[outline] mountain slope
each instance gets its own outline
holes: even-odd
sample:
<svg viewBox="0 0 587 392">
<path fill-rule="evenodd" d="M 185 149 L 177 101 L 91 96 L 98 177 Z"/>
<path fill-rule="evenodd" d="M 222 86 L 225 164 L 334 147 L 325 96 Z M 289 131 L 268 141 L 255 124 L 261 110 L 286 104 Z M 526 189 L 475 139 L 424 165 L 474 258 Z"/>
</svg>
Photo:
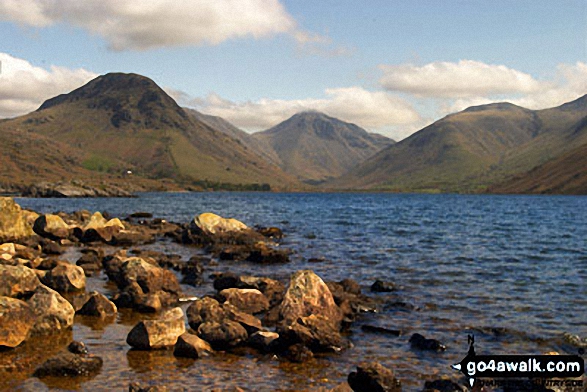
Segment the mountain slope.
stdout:
<svg viewBox="0 0 587 392">
<path fill-rule="evenodd" d="M 0 124 L 0 131 L 19 130 L 43 136 L 81 152 L 83 168 L 92 170 L 115 172 L 130 169 L 138 175 L 154 178 L 171 178 L 184 182 L 209 183 L 213 182 L 239 184 L 268 183 L 277 188 L 287 188 L 294 183 L 293 179 L 246 148 L 235 139 L 190 116 L 170 97 L 150 79 L 136 74 L 113 73 L 101 76 L 68 94 L 61 95 L 48 100 L 35 112 Z"/>
<path fill-rule="evenodd" d="M 278 157 L 281 168 L 285 171 L 306 182 L 320 182 L 343 174 L 380 150 L 395 142 L 380 135 L 374 135 L 353 124 L 347 123 L 318 112 L 302 112 L 268 130 L 253 134 L 254 138 L 272 147 Z"/>
<path fill-rule="evenodd" d="M 525 172 L 580 145 L 578 138 L 583 138 L 583 134 L 571 137 L 578 120 L 587 114 L 587 106 L 584 97 L 561 107 L 538 111 L 529 110 L 507 103 L 500 103 L 472 107 L 458 113 L 450 115 L 417 132 L 410 137 L 380 152 L 344 176 L 327 184 L 332 187 L 345 188 L 373 188 L 398 191 L 478 192 L 486 190 L 490 185 L 504 181 L 508 177 Z"/>
</svg>

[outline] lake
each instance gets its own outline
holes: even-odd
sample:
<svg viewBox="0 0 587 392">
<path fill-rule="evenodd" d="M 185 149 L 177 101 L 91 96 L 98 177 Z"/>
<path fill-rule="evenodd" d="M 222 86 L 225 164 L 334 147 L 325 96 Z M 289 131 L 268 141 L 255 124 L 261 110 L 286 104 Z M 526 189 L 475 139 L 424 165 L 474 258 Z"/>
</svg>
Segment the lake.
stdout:
<svg viewBox="0 0 587 392">
<path fill-rule="evenodd" d="M 294 250 L 291 263 L 281 265 L 261 265 L 246 263 L 222 262 L 207 267 L 206 274 L 217 271 L 273 277 L 286 281 L 291 272 L 300 269 L 312 269 L 325 280 L 356 279 L 366 294 L 375 279 L 394 281 L 399 289 L 391 294 L 373 294 L 385 297 L 388 304 L 378 313 L 365 314 L 354 324 L 348 337 L 354 346 L 345 352 L 317 358 L 311 366 L 285 363 L 271 357 L 258 358 L 249 354 L 226 354 L 193 362 L 176 359 L 168 352 L 144 353 L 130 352 L 125 342 L 126 335 L 136 321 L 135 316 L 121 313 L 116 323 L 102 326 L 76 322 L 72 336 L 87 343 L 91 352 L 105 358 L 104 370 L 96 377 L 65 386 L 58 380 L 42 382 L 35 378 L 16 380 L 2 385 L 25 390 L 51 387 L 73 389 L 126 389 L 130 381 L 198 389 L 223 388 L 235 384 L 246 390 L 309 390 L 337 385 L 363 360 L 376 360 L 393 369 L 407 390 L 421 390 L 425 380 L 432 380 L 444 375 L 459 378 L 449 366 L 461 360 L 467 352 L 467 334 L 475 334 L 477 354 L 538 354 L 550 351 L 577 353 L 561 338 L 564 332 L 587 337 L 587 197 L 559 196 L 430 195 L 394 194 L 166 193 L 144 193 L 133 199 L 16 199 L 21 206 L 40 212 L 87 210 L 108 212 L 113 216 L 124 217 L 133 212 L 145 211 L 174 222 L 187 222 L 202 211 L 240 219 L 248 225 L 278 226 L 287 234 L 281 246 Z M 415 332 L 440 340 L 448 347 L 444 353 L 424 353 L 411 350 L 407 339 Z M 392 337 L 363 332 L 359 326 L 366 323 L 401 330 L 402 336 Z M 156 244 L 158 250 L 181 254 L 185 260 L 201 250 L 170 243 Z M 111 290 L 102 277 L 89 279 L 88 285 L 110 295 Z M 202 287 L 185 289 L 197 296 L 213 290 L 208 278 Z M 324 258 L 320 263 L 308 263 L 309 258 Z"/>
</svg>

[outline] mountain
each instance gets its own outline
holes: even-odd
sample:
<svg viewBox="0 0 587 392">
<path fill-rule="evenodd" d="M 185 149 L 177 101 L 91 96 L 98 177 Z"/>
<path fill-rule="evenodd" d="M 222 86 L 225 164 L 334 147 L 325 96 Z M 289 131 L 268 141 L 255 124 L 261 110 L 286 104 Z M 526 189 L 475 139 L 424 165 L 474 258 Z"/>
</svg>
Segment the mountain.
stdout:
<svg viewBox="0 0 587 392">
<path fill-rule="evenodd" d="M 326 184 L 331 187 L 352 189 L 356 188 L 401 191 L 448 192 L 473 192 L 486 191 L 495 185 L 527 172 L 578 147 L 587 141 L 587 133 L 576 131 L 587 114 L 587 96 L 556 108 L 534 111 L 508 103 L 498 103 L 472 107 L 439 120 L 398 143 L 383 150 L 345 175 Z"/>
<path fill-rule="evenodd" d="M 318 112 L 303 112 L 295 115 L 283 122 L 265 131 L 252 134 L 255 139 L 271 147 L 278 158 L 280 167 L 286 172 L 295 176 L 300 180 L 310 183 L 316 183 L 342 175 L 383 148 L 395 142 L 383 136 L 372 134 L 353 124 L 347 123 Z"/>
<path fill-rule="evenodd" d="M 195 118 L 183 109 L 154 82 L 146 77 L 134 74 L 112 73 L 100 76 L 70 93 L 61 95 L 46 101 L 33 113 L 0 123 L 0 134 L 34 135 L 55 145 L 52 154 L 63 152 L 76 157 L 76 161 L 66 165 L 59 161 L 52 165 L 39 164 L 41 169 L 58 170 L 65 167 L 73 173 L 81 170 L 115 174 L 131 169 L 135 175 L 156 179 L 169 178 L 182 183 L 208 186 L 221 183 L 244 187 L 267 183 L 275 188 L 288 189 L 296 183 L 294 179 L 247 148 L 236 139 Z M 66 147 L 60 150 L 57 145 Z"/>
</svg>

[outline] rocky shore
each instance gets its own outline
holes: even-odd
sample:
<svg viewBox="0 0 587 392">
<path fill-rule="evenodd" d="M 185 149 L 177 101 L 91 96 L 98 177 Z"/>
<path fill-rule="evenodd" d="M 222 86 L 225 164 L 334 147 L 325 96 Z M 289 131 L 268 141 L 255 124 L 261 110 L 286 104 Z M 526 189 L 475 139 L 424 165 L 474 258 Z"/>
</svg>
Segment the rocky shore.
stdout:
<svg viewBox="0 0 587 392">
<path fill-rule="evenodd" d="M 215 271 L 202 264 L 196 255 L 188 260 L 153 250 L 146 246 L 165 240 L 174 242 L 183 247 L 203 249 L 221 263 L 245 262 L 280 265 L 289 261 L 290 252 L 279 245 L 284 233 L 277 227 L 250 228 L 236 219 L 226 219 L 211 213 L 198 213 L 190 223 L 174 223 L 153 217 L 150 213 L 136 213 L 122 219 L 98 212 L 80 211 L 72 213 L 41 214 L 21 209 L 11 198 L 0 198 L 0 365 L 18 348 L 38 344 L 39 339 L 52 339 L 61 342 L 61 349 L 40 360 L 23 361 L 21 366 L 0 366 L 1 378 L 9 379 L 15 370 L 40 379 L 51 377 L 92 378 L 102 370 L 103 359 L 91 353 L 84 343 L 72 341 L 71 331 L 78 317 L 92 318 L 105 323 L 114 323 L 122 311 L 132 314 L 138 320 L 121 343 L 129 353 L 168 350 L 177 358 L 196 360 L 225 352 L 261 358 L 268 355 L 293 364 L 310 362 L 314 356 L 336 356 L 354 348 L 348 337 L 350 326 L 358 319 L 376 311 L 382 304 L 378 296 L 363 293 L 358 282 L 348 279 L 337 282 L 325 281 L 311 270 L 293 271 L 286 282 L 269 276 L 253 276 Z M 331 391 L 400 391 L 402 375 L 376 362 L 358 363 L 346 380 Z M 442 343 L 417 333 L 403 337 L 402 331 L 363 323 L 362 329 L 368 333 L 383 334 L 408 341 L 415 351 L 436 352 L 447 349 Z M 466 379 L 422 379 L 422 391 L 465 391 Z M 197 298 L 186 296 L 181 285 L 199 286 L 206 275 L 212 278 L 214 291 Z M 108 297 L 99 291 L 88 289 L 88 280 L 100 274 L 106 275 L 114 294 Z M 371 293 L 395 291 L 393 282 L 378 280 L 371 285 Z M 164 381 L 157 387 L 130 384 L 128 390 L 167 390 Z M 63 259 L 63 255 L 73 249 L 81 254 L 74 264 Z M 235 384 L 236 391 L 248 386 Z"/>
</svg>

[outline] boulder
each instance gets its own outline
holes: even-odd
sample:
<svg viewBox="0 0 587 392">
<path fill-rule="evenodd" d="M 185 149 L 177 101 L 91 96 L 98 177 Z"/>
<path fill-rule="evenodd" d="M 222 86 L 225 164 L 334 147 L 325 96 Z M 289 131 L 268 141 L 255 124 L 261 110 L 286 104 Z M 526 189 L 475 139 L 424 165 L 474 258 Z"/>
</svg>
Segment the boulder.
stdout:
<svg viewBox="0 0 587 392">
<path fill-rule="evenodd" d="M 250 335 L 263 329 L 261 321 L 255 317 L 250 314 L 242 312 L 233 306 L 229 304 L 223 304 L 223 308 L 228 319 L 237 322 L 243 326 L 249 335 Z"/>
<path fill-rule="evenodd" d="M 73 326 L 75 311 L 71 304 L 57 292 L 43 285 L 39 285 L 34 294 L 27 302 L 35 315 L 35 322 L 30 334 L 37 336 L 40 335 L 47 335 L 59 333 L 72 327 Z"/>
<path fill-rule="evenodd" d="M 6 347 L 13 348 L 19 345 L 27 338 L 34 323 L 35 318 L 34 314 L 27 303 L 21 300 L 4 296 L 0 296 L 0 328 L 0 347 Z"/>
<path fill-rule="evenodd" d="M 271 352 L 278 341 L 279 337 L 280 337 L 278 333 L 267 331 L 259 331 L 250 335 L 247 344 L 263 352 Z"/>
<path fill-rule="evenodd" d="M 291 324 L 297 322 L 298 318 L 313 315 L 321 316 L 325 319 L 332 323 L 334 327 L 338 328 L 342 318 L 342 313 L 340 309 L 336 304 L 332 295 L 328 287 L 320 277 L 310 270 L 303 270 L 294 273 L 291 278 L 290 283 L 279 308 L 280 318 L 284 325 Z"/>
<path fill-rule="evenodd" d="M 129 345 L 135 348 L 144 350 L 164 348 L 174 346 L 179 338 L 185 331 L 184 312 L 179 308 L 173 308 L 163 314 L 160 318 L 153 320 L 145 320 L 138 323 L 129 333 L 126 340 Z"/>
<path fill-rule="evenodd" d="M 269 301 L 258 289 L 245 289 L 231 288 L 223 290 L 219 293 L 219 296 L 224 299 L 225 303 L 229 304 L 246 313 L 253 314 L 260 313 L 269 309 Z"/>
<path fill-rule="evenodd" d="M 213 321 L 203 322 L 198 328 L 197 332 L 200 337 L 209 343 L 215 349 L 222 350 L 237 346 L 248 339 L 248 334 L 244 327 L 240 324 L 234 321 L 229 320 L 225 320 L 220 323 Z"/>
<path fill-rule="evenodd" d="M 230 288 L 249 289 L 258 289 L 269 301 L 271 306 L 274 306 L 282 301 L 285 288 L 281 282 L 269 278 L 250 276 L 240 276 L 230 273 L 223 273 L 215 278 L 214 283 L 214 288 L 219 291 Z"/>
<path fill-rule="evenodd" d="M 48 272 L 43 279 L 43 283 L 53 289 L 60 293 L 64 293 L 80 291 L 84 290 L 86 285 L 86 279 L 84 271 L 81 267 L 70 264 L 66 262 L 62 262 Z"/>
<path fill-rule="evenodd" d="M 202 323 L 211 321 L 220 322 L 224 320 L 227 316 L 225 311 L 218 301 L 209 297 L 205 297 L 195 301 L 187 308 L 186 312 L 189 325 L 192 329 L 197 330 Z"/>
<path fill-rule="evenodd" d="M 357 366 L 357 371 L 349 374 L 348 379 L 348 383 L 354 392 L 401 392 L 401 385 L 400 381 L 396 379 L 394 373 L 389 369 L 376 362 L 372 362 L 370 363 L 363 363 Z"/>
<path fill-rule="evenodd" d="M 311 315 L 307 317 L 301 317 L 294 323 L 284 326 L 278 326 L 277 330 L 284 341 L 290 344 L 295 344 L 300 343 L 306 346 L 315 352 L 334 351 L 339 351 L 347 346 L 338 329 L 327 319 L 319 315 Z"/>
<path fill-rule="evenodd" d="M 174 356 L 179 357 L 193 358 L 195 359 L 210 355 L 213 351 L 210 345 L 205 341 L 200 338 L 196 335 L 189 333 L 183 333 L 177 340 L 174 350 Z"/>
<path fill-rule="evenodd" d="M 15 203 L 13 199 L 8 197 L 0 197 L 0 241 L 5 242 L 11 240 L 16 240 L 32 236 L 34 233 L 31 226 L 28 223 L 25 215 L 19 205 Z"/>
<path fill-rule="evenodd" d="M 87 224 L 83 228 L 83 233 L 82 240 L 85 242 L 90 242 L 101 241 L 108 242 L 112 240 L 114 236 L 123 230 L 125 230 L 124 224 L 117 218 L 106 220 L 100 212 L 95 212 L 90 218 Z"/>
<path fill-rule="evenodd" d="M 83 376 L 90 377 L 98 374 L 102 368 L 103 362 L 102 358 L 95 356 L 81 354 L 77 354 L 70 352 L 63 352 L 49 359 L 36 369 L 33 375 L 40 378 L 47 377 L 66 377 Z"/>
<path fill-rule="evenodd" d="M 391 292 L 396 290 L 395 285 L 393 282 L 388 281 L 376 280 L 371 286 L 370 290 L 373 292 Z"/>
<path fill-rule="evenodd" d="M 181 291 L 179 283 L 176 276 L 170 271 L 149 263 L 144 259 L 136 257 L 126 258 L 121 267 L 121 286 L 126 287 L 132 282 L 137 282 L 140 286 L 144 293 L 155 293 L 159 291 L 163 291 L 178 295 Z"/>
<path fill-rule="evenodd" d="M 15 298 L 26 298 L 33 294 L 40 284 L 40 282 L 35 271 L 27 267 L 20 265 L 13 266 L 0 264 L 0 296 L 3 296 Z"/>
<path fill-rule="evenodd" d="M 69 237 L 72 231 L 72 229 L 60 216 L 51 214 L 46 214 L 38 217 L 35 221 L 33 227 L 34 232 L 42 237 L 48 238 L 52 240 L 57 240 L 64 239 Z"/>
<path fill-rule="evenodd" d="M 103 318 L 114 317 L 117 313 L 117 309 L 116 305 L 103 295 L 95 291 L 93 291 L 87 296 L 87 300 L 77 313 L 82 315 L 98 317 Z"/>
<path fill-rule="evenodd" d="M 166 293 L 161 291 L 156 293 L 144 293 L 140 285 L 133 281 L 131 284 L 127 286 L 119 293 L 113 297 L 113 302 L 120 308 L 132 308 L 143 313 L 158 313 L 163 307 L 163 300 L 167 306 L 173 302 L 171 297 Z"/>
<path fill-rule="evenodd" d="M 438 341 L 439 340 L 425 338 L 424 336 L 418 333 L 414 333 L 409 340 L 411 347 L 418 350 L 433 351 L 445 351 L 447 347 Z"/>
<path fill-rule="evenodd" d="M 249 228 L 243 223 L 235 219 L 231 218 L 228 219 L 212 213 L 202 213 L 191 222 L 191 228 L 202 231 L 203 233 L 208 234 L 226 233 L 243 231 Z"/>
</svg>

